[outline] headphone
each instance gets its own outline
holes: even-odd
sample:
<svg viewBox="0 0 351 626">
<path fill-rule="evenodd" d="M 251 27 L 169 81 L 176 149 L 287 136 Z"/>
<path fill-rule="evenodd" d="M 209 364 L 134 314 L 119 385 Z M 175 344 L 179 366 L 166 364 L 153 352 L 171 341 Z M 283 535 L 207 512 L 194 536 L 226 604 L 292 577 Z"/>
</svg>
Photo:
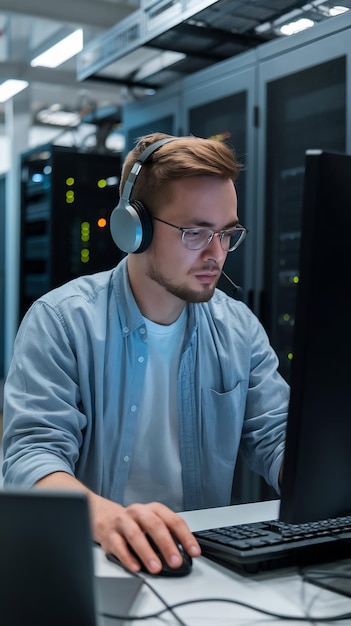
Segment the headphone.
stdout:
<svg viewBox="0 0 351 626">
<path fill-rule="evenodd" d="M 127 253 L 139 253 L 143 252 L 147 249 L 151 242 L 153 234 L 153 227 L 152 218 L 149 212 L 142 202 L 135 200 L 129 201 L 138 176 L 143 165 L 154 152 L 167 143 L 175 140 L 177 138 L 167 138 L 159 141 L 152 144 L 145 149 L 134 164 L 124 185 L 120 201 L 113 211 L 110 218 L 110 229 L 113 240 L 119 249 Z"/>
</svg>

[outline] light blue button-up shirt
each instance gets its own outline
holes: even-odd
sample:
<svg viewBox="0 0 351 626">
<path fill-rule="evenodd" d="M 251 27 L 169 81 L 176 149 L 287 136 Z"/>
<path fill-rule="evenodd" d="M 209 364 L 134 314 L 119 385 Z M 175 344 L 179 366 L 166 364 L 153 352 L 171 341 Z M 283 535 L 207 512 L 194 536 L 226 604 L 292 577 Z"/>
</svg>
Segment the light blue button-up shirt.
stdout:
<svg viewBox="0 0 351 626">
<path fill-rule="evenodd" d="M 74 475 L 93 491 L 107 498 L 122 503 L 131 463 L 148 354 L 146 326 L 130 289 L 125 259 L 112 270 L 76 279 L 38 299 L 23 319 L 15 341 L 14 354 L 5 386 L 4 411 L 4 482 L 8 485 L 30 486 L 49 473 L 63 471 Z M 260 474 L 278 491 L 278 475 L 283 456 L 289 388 L 277 371 L 277 358 L 260 323 L 247 306 L 218 290 L 208 303 L 188 304 L 188 323 L 178 378 L 179 435 L 185 510 L 230 505 L 233 475 L 239 447 L 251 468 Z"/>
</svg>

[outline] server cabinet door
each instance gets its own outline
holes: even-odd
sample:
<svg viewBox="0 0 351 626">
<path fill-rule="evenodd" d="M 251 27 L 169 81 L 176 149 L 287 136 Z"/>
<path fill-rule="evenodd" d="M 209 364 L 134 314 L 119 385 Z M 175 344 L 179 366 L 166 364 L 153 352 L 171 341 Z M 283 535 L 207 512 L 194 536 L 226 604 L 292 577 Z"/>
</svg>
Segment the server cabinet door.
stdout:
<svg viewBox="0 0 351 626">
<path fill-rule="evenodd" d="M 294 323 L 296 288 L 299 280 L 298 268 L 305 153 L 307 149 L 322 149 L 342 152 L 346 150 L 347 125 L 346 121 L 347 57 L 350 33 L 345 38 L 342 33 L 313 43 L 266 61 L 259 68 L 260 93 L 264 120 L 260 157 L 261 162 L 258 205 L 260 209 L 261 230 L 264 235 L 259 246 L 264 260 L 257 269 L 257 275 L 263 267 L 263 304 L 261 316 L 280 360 L 280 370 L 284 377 L 289 380 L 292 334 Z"/>
</svg>

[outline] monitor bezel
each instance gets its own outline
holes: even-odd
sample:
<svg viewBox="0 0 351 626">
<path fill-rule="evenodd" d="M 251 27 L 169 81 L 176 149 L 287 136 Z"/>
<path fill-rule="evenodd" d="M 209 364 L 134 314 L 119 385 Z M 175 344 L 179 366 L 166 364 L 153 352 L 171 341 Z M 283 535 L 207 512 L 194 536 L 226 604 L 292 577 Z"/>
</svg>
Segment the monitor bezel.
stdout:
<svg viewBox="0 0 351 626">
<path fill-rule="evenodd" d="M 351 155 L 317 150 L 307 150 L 305 158 L 305 169 L 300 251 L 299 278 L 297 289 L 296 311 L 293 335 L 293 359 L 291 365 L 291 387 L 283 477 L 281 489 L 280 520 L 292 523 L 302 523 L 351 514 L 351 318 L 348 307 L 351 300 L 351 256 L 350 252 L 351 214 Z"/>
</svg>

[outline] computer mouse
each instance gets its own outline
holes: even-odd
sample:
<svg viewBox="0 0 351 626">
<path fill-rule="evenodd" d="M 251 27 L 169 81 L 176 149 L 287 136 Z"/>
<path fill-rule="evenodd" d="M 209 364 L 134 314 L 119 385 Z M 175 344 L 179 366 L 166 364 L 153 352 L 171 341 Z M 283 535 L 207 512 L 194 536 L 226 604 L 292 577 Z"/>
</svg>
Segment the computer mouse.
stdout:
<svg viewBox="0 0 351 626">
<path fill-rule="evenodd" d="M 192 569 L 192 558 L 186 552 L 181 544 L 176 537 L 173 537 L 174 540 L 182 558 L 182 563 L 178 568 L 174 568 L 167 564 L 164 557 L 161 553 L 158 547 L 149 536 L 148 540 L 153 549 L 162 563 L 162 570 L 156 574 L 152 574 L 141 561 L 132 548 L 129 548 L 141 565 L 141 572 L 154 576 L 173 577 L 179 577 L 188 575 Z M 121 563 L 117 557 L 110 553 L 106 555 L 108 560 L 121 566 L 126 569 Z"/>
</svg>

